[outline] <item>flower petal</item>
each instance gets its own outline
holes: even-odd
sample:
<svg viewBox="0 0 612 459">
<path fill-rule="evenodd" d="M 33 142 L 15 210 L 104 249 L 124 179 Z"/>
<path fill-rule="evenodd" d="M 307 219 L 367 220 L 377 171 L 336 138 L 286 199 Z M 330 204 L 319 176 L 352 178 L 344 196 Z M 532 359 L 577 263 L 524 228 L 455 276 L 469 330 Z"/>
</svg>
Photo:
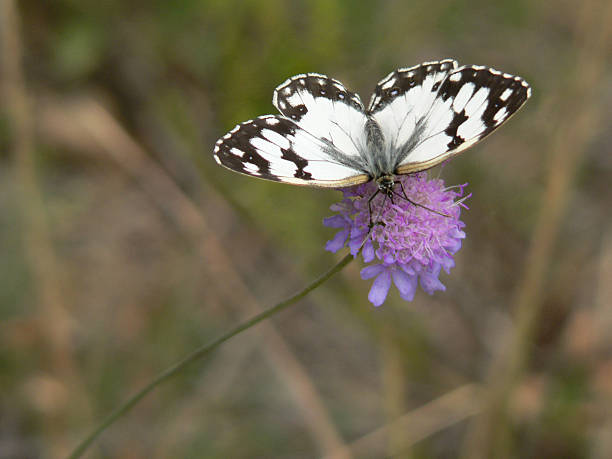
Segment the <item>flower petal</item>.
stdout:
<svg viewBox="0 0 612 459">
<path fill-rule="evenodd" d="M 329 217 L 323 219 L 323 225 L 328 227 L 337 228 L 345 228 L 350 226 L 350 222 L 347 222 L 347 220 L 342 214 L 341 216 L 340 214 Z"/>
<path fill-rule="evenodd" d="M 386 267 L 382 264 L 377 264 L 375 265 L 371 265 L 363 268 L 360 273 L 361 278 L 365 280 L 369 279 L 378 275 L 386 269 Z"/>
<path fill-rule="evenodd" d="M 462 243 L 461 239 L 449 239 L 447 243 L 443 246 L 449 253 L 453 254 L 457 252 L 461 247 Z"/>
<path fill-rule="evenodd" d="M 363 258 L 366 263 L 372 262 L 375 258 L 374 246 L 370 238 L 368 238 L 365 243 L 362 250 L 362 254 Z"/>
<path fill-rule="evenodd" d="M 368 295 L 368 299 L 373 305 L 377 307 L 383 304 L 387 296 L 391 283 L 391 278 L 389 270 L 384 270 L 374 281 Z"/>
<path fill-rule="evenodd" d="M 460 239 L 464 239 L 466 236 L 465 232 L 457 228 L 453 228 L 450 232 L 449 230 L 449 235 L 454 238 Z"/>
<path fill-rule="evenodd" d="M 343 247 L 349 234 L 349 229 L 344 230 L 340 231 L 334 236 L 332 240 L 330 240 L 326 243 L 325 250 L 335 253 L 336 252 Z"/>
<path fill-rule="evenodd" d="M 455 263 L 453 258 L 449 256 L 444 256 L 439 258 L 438 259 L 438 260 L 440 264 L 447 274 L 450 274 L 450 269 L 454 267 Z"/>
<path fill-rule="evenodd" d="M 415 263 L 406 263 L 408 264 L 399 265 L 399 266 L 404 272 L 410 276 L 416 275 L 417 274 L 417 270 L 415 269 Z M 419 266 L 418 263 L 416 266 Z"/>
<path fill-rule="evenodd" d="M 399 269 L 395 269 L 391 271 L 393 280 L 395 284 L 399 291 L 402 298 L 407 301 L 412 301 L 414 297 L 416 291 L 417 285 L 417 275 L 410 276 L 405 272 Z"/>
<path fill-rule="evenodd" d="M 438 278 L 438 274 L 431 273 L 424 271 L 420 274 L 419 281 L 420 279 L 420 284 L 424 291 L 431 295 L 436 291 L 439 290 L 443 291 L 447 288 L 442 284 Z"/>
<path fill-rule="evenodd" d="M 350 233 L 350 238 L 348 242 L 348 246 L 350 251 L 353 256 L 357 256 L 362 247 L 367 236 L 367 231 L 363 231 L 359 229 L 355 226 L 352 226 Z"/>
</svg>

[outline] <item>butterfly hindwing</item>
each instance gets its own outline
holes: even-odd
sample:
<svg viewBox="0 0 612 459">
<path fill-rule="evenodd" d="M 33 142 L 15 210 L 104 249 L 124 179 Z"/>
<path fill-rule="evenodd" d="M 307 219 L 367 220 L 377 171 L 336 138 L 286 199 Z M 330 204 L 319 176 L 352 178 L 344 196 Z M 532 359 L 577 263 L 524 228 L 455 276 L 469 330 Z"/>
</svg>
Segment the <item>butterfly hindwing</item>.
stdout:
<svg viewBox="0 0 612 459">
<path fill-rule="evenodd" d="M 465 66 L 450 72 L 438 87 L 436 96 L 427 114 L 418 121 L 410 149 L 400 161 L 397 168 L 397 173 L 409 173 L 429 168 L 470 147 L 497 128 L 522 106 L 530 95 L 530 87 L 523 79 L 482 66 Z"/>
<path fill-rule="evenodd" d="M 314 136 L 327 140 L 346 156 L 358 158 L 363 151 L 365 143 L 365 126 L 367 119 L 363 105 L 358 95 L 346 89 L 339 81 L 320 74 L 309 73 L 295 76 L 287 80 L 275 89 L 273 97 L 273 104 L 283 115 L 292 120 L 302 128 Z"/>
<path fill-rule="evenodd" d="M 221 165 L 240 173 L 260 178 L 300 185 L 307 185 L 325 187 L 341 187 L 368 181 L 368 176 L 355 168 L 345 156 L 336 149 L 334 145 L 311 134 L 286 117 L 274 115 L 266 115 L 240 124 L 223 137 L 218 140 L 214 149 L 214 158 Z"/>
</svg>

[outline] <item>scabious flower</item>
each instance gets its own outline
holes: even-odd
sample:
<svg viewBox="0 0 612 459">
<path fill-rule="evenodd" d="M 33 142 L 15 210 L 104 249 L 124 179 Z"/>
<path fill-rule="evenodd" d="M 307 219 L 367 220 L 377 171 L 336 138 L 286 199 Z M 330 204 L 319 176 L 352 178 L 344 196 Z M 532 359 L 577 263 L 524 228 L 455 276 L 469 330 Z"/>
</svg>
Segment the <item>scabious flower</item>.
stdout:
<svg viewBox="0 0 612 459">
<path fill-rule="evenodd" d="M 429 294 L 446 289 L 438 277 L 442 268 L 447 274 L 454 265 L 453 255 L 460 249 L 465 234 L 462 229 L 465 225 L 460 219 L 461 207 L 468 208 L 462 203 L 468 196 L 463 197 L 466 184 L 446 188 L 442 179 L 429 179 L 426 172 L 396 177 L 394 201 L 379 192 L 368 207 L 368 200 L 377 192 L 377 184 L 372 181 L 364 184 L 342 189 L 345 198 L 331 207 L 337 214 L 324 220 L 324 226 L 341 229 L 326 245 L 326 249 L 334 253 L 346 245 L 356 258 L 360 253 L 365 263 L 370 264 L 361 270 L 362 279 L 374 279 L 368 298 L 376 306 L 380 306 L 385 300 L 392 282 L 396 285 L 402 298 L 412 302 L 418 285 Z M 421 206 L 415 205 L 404 198 L 399 181 L 403 185 L 407 198 Z M 374 223 L 370 231 L 370 222 Z"/>
</svg>

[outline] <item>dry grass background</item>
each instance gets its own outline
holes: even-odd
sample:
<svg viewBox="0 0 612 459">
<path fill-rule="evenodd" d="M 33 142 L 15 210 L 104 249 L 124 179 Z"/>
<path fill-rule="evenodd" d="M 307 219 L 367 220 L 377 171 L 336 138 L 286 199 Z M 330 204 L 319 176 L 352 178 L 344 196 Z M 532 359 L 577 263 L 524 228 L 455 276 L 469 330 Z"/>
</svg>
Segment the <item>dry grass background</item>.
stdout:
<svg viewBox="0 0 612 459">
<path fill-rule="evenodd" d="M 158 373 L 191 350 L 298 289 L 338 260 L 322 248 L 332 232 L 320 224 L 339 193 L 290 187 L 248 179 L 218 168 L 210 158 L 213 142 L 236 123 L 272 111 L 271 90 L 290 75 L 311 70 L 332 75 L 366 97 L 376 82 L 392 69 L 447 56 L 521 75 L 533 85 L 534 96 L 517 116 L 490 139 L 447 165 L 441 172 L 448 184 L 470 181 L 470 210 L 464 214 L 468 236 L 452 274 L 443 278 L 448 290 L 405 303 L 394 293 L 379 310 L 367 303 L 368 284 L 359 279 L 357 262 L 292 309 L 225 345 L 214 355 L 157 390 L 101 436 L 86 457 L 140 458 L 197 457 L 455 458 L 501 457 L 612 458 L 612 188 L 612 126 L 612 4 L 605 0 L 542 2 L 509 1 L 363 2 L 332 0 L 307 2 L 251 1 L 106 2 L 63 0 L 46 2 L 2 0 L 0 14 L 2 88 L 0 133 L 0 458 L 63 457 L 104 416 Z"/>
</svg>

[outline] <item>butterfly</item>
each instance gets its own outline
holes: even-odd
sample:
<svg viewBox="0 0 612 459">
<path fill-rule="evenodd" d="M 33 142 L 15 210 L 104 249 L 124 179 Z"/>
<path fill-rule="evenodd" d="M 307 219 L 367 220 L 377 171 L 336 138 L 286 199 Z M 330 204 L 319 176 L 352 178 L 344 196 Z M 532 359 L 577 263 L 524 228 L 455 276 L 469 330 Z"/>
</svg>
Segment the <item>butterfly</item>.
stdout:
<svg viewBox="0 0 612 459">
<path fill-rule="evenodd" d="M 366 110 L 358 94 L 348 90 L 337 80 L 318 73 L 301 74 L 288 79 L 275 89 L 272 102 L 281 115 L 265 115 L 239 124 L 216 142 L 213 154 L 217 163 L 236 172 L 263 179 L 298 185 L 340 188 L 375 180 L 380 192 L 392 197 L 396 176 L 427 170 L 470 147 L 496 129 L 520 108 L 531 95 L 531 88 L 522 78 L 482 66 L 459 66 L 455 60 L 445 59 L 393 71 L 378 83 Z"/>
</svg>

